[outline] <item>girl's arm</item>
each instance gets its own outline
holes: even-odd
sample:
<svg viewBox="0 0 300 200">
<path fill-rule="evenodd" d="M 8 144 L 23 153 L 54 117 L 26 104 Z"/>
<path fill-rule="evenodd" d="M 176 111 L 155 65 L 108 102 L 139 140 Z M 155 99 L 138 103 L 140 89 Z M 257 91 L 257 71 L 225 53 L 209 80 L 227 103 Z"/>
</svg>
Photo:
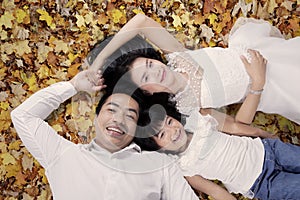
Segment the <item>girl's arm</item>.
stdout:
<svg viewBox="0 0 300 200">
<path fill-rule="evenodd" d="M 104 64 L 105 59 L 110 56 L 113 52 L 119 48 L 124 44 L 135 36 L 139 34 L 143 35 L 159 48 L 165 53 L 173 52 L 178 51 L 182 51 L 186 50 L 184 46 L 175 38 L 163 27 L 157 22 L 143 14 L 138 14 L 127 22 L 113 38 L 107 45 L 99 54 L 94 62 L 93 61 L 92 67 L 97 69 Z"/>
<path fill-rule="evenodd" d="M 251 62 L 250 64 L 244 56 L 241 57 L 241 58 L 245 66 L 246 70 L 250 77 L 252 81 L 251 88 L 250 86 L 250 91 L 247 96 L 240 108 L 235 117 L 235 121 L 246 124 L 251 124 L 255 115 L 258 106 L 265 82 L 266 65 L 267 63 L 263 56 L 260 55 L 258 51 L 250 50 L 248 50 L 251 57 Z"/>
<path fill-rule="evenodd" d="M 211 196 L 213 199 L 218 200 L 236 200 L 236 198 L 232 195 L 225 189 L 219 185 L 198 175 L 190 177 L 186 177 L 187 180 L 190 185 L 197 191 L 199 191 Z"/>
<path fill-rule="evenodd" d="M 269 132 L 262 130 L 262 129 L 238 122 L 232 117 L 226 114 L 213 109 L 202 109 L 201 108 L 200 113 L 205 115 L 208 114 L 215 118 L 218 122 L 218 130 L 222 132 L 234 135 L 245 136 L 257 137 L 266 138 L 277 138 L 277 136 L 269 133 Z"/>
</svg>

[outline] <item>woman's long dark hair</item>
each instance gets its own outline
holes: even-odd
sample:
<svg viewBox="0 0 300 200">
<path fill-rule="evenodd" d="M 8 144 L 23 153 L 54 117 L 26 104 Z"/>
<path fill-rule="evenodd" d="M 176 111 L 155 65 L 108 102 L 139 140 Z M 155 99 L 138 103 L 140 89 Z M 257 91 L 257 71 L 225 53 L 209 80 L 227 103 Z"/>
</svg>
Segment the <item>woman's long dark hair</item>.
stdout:
<svg viewBox="0 0 300 200">
<path fill-rule="evenodd" d="M 123 79 L 129 79 L 125 81 L 128 81 L 132 78 L 125 74 L 130 70 L 129 68 L 132 62 L 137 58 L 142 57 L 154 59 L 164 62 L 163 55 L 148 42 L 139 35 L 137 35 L 129 41 L 124 44 L 111 55 L 106 59 L 104 64 L 102 67 L 103 77 L 105 81 L 104 83 L 109 87 L 114 87 L 118 81 L 122 78 Z M 91 52 L 87 55 L 87 62 L 91 65 L 94 61 L 99 53 L 103 50 L 113 37 L 112 36 L 107 39 L 95 45 Z"/>
</svg>

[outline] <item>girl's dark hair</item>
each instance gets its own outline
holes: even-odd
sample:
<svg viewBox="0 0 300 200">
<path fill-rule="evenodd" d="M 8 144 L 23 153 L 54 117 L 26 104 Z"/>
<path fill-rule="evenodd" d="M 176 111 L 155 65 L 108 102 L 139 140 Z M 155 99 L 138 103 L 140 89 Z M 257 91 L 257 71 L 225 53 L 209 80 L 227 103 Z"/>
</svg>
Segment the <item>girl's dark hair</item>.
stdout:
<svg viewBox="0 0 300 200">
<path fill-rule="evenodd" d="M 139 35 L 137 35 L 119 48 L 111 55 L 106 59 L 104 64 L 102 68 L 103 76 L 105 82 L 103 83 L 109 87 L 114 87 L 121 78 L 131 80 L 129 76 L 124 77 L 129 70 L 130 64 L 137 58 L 142 57 L 154 59 L 164 62 L 163 58 L 159 51 L 157 50 L 149 43 Z M 104 48 L 110 41 L 113 37 L 112 36 L 107 39 L 95 45 L 91 52 L 87 55 L 87 60 L 90 66 L 93 63 L 97 56 Z"/>
<path fill-rule="evenodd" d="M 146 111 L 147 121 L 146 119 L 147 125 L 143 127 L 140 127 L 133 141 L 140 146 L 142 150 L 153 151 L 158 151 L 162 148 L 155 142 L 154 138 L 158 133 L 158 128 L 162 126 L 162 123 L 167 115 L 173 117 L 184 125 L 185 123 L 185 116 L 178 112 L 175 106 L 175 102 L 170 101 L 170 94 L 166 93 L 155 93 L 147 98 L 147 105 L 150 107 Z M 167 152 L 172 154 L 175 152 Z"/>
</svg>

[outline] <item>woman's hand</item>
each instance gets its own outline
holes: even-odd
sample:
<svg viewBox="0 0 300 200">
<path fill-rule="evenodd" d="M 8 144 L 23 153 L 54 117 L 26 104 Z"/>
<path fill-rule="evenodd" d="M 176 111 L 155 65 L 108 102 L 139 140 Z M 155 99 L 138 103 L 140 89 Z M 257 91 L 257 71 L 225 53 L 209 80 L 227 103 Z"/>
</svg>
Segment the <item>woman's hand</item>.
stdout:
<svg viewBox="0 0 300 200">
<path fill-rule="evenodd" d="M 249 62 L 245 56 L 241 56 L 241 59 L 245 66 L 246 70 L 252 81 L 251 88 L 249 89 L 256 91 L 261 91 L 263 88 L 265 83 L 266 69 L 267 60 L 257 51 L 249 49 L 248 51 L 251 57 L 251 61 Z"/>
<path fill-rule="evenodd" d="M 69 81 L 75 88 L 78 91 L 83 91 L 91 93 L 99 91 L 106 87 L 107 86 L 103 84 L 104 80 L 102 77 L 101 72 L 102 74 L 101 70 L 95 71 L 97 70 L 90 69 L 79 72 L 75 77 L 74 77 Z"/>
</svg>

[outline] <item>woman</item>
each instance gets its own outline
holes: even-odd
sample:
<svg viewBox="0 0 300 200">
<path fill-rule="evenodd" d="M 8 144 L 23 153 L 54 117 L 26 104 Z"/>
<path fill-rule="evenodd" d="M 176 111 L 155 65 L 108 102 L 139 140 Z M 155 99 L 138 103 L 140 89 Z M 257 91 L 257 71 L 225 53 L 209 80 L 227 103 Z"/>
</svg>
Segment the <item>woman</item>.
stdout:
<svg viewBox="0 0 300 200">
<path fill-rule="evenodd" d="M 298 74 L 300 74 L 300 53 L 298 49 L 300 45 L 300 37 L 293 38 L 288 40 L 283 39 L 279 31 L 265 21 L 259 20 L 242 18 L 238 19 L 230 34 L 229 41 L 229 48 L 218 48 L 220 47 L 198 49 L 190 51 L 186 49 L 162 27 L 158 23 L 144 15 L 138 14 L 127 23 L 115 36 L 98 56 L 91 67 L 97 68 L 103 65 L 104 61 L 117 49 L 123 44 L 138 34 L 142 34 L 157 46 L 165 53 L 169 53 L 168 58 L 169 64 L 182 76 L 176 76 L 177 81 L 180 85 L 175 88 L 159 84 L 161 86 L 151 91 L 165 90 L 174 94 L 180 111 L 187 114 L 195 108 L 215 108 L 243 101 L 249 94 L 254 96 L 247 107 L 262 111 L 268 113 L 277 113 L 299 124 L 300 124 L 300 107 L 299 103 L 300 97 L 300 93 L 296 92 L 296 88 L 299 83 Z M 245 69 L 244 65 L 250 58 L 248 49 L 254 49 L 260 52 L 268 61 L 268 68 L 266 74 L 266 84 L 261 84 L 264 80 L 255 80 L 256 76 L 249 74 L 249 69 Z M 147 65 L 147 59 L 140 58 L 139 60 L 135 60 L 132 65 Z M 250 117 L 242 120 L 243 123 L 248 123 L 253 119 Z M 139 81 L 133 80 L 139 85 Z M 244 56 L 241 61 L 240 56 Z M 186 107 L 188 104 L 193 106 Z"/>
<path fill-rule="evenodd" d="M 142 149 L 163 152 L 167 153 L 177 161 L 187 179 L 193 188 L 212 196 L 215 199 L 234 199 L 234 197 L 217 185 L 207 180 L 220 180 L 229 192 L 239 193 L 249 198 L 270 199 L 276 200 L 289 199 L 300 199 L 300 161 L 299 157 L 300 153 L 300 147 L 295 145 L 286 144 L 277 139 L 265 139 L 246 137 L 231 136 L 218 131 L 215 119 L 208 115 L 203 116 L 195 110 L 187 119 L 184 127 L 180 121 L 183 121 L 178 113 L 172 109 L 166 108 L 167 117 L 162 117 L 162 112 L 150 112 L 153 130 L 146 129 L 143 135 L 138 135 L 135 141 Z"/>
</svg>

